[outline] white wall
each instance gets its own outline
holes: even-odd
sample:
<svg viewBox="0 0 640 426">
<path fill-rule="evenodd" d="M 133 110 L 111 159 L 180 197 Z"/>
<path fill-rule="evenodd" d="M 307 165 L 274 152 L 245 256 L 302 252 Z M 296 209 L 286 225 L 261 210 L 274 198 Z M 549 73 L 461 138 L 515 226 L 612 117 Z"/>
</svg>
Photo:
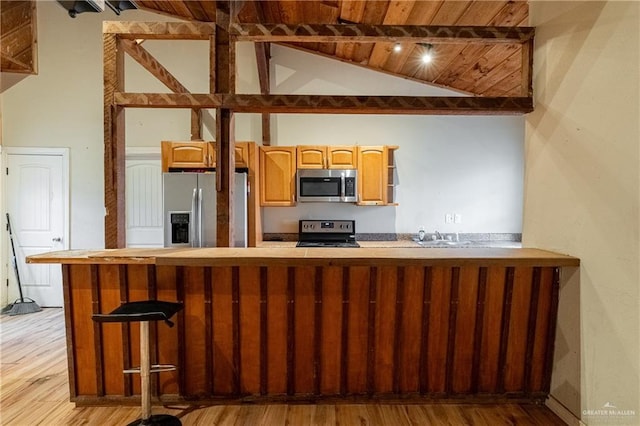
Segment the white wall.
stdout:
<svg viewBox="0 0 640 426">
<path fill-rule="evenodd" d="M 534 87 L 536 110 L 526 120 L 526 160 L 523 244 L 530 247 L 541 247 L 574 255 L 581 259 L 581 268 L 563 277 L 552 387 L 552 395 L 589 425 L 609 424 L 640 425 L 640 247 L 640 84 L 640 3 L 619 1 L 597 2 L 535 2 L 530 4 L 530 22 L 536 29 L 534 64 Z M 628 413 L 620 415 L 605 407 L 606 403 Z"/>
<path fill-rule="evenodd" d="M 70 248 L 99 248 L 104 246 L 103 137 L 102 20 L 121 19 L 109 11 L 102 13 L 82 13 L 72 20 L 58 3 L 53 1 L 38 1 L 37 5 L 38 27 L 38 75 L 29 76 L 3 92 L 3 142 L 5 146 L 70 147 L 71 223 Z M 165 20 L 157 15 L 138 11 L 127 11 L 120 16 L 124 20 Z"/>
<path fill-rule="evenodd" d="M 514 116 L 480 116 L 476 117 L 438 116 L 279 114 L 272 121 L 272 145 L 399 145 L 396 155 L 397 177 L 397 207 L 382 207 L 327 204 L 300 204 L 294 208 L 264 208 L 264 232 L 297 232 L 297 221 L 301 218 L 356 218 L 358 232 L 414 233 L 422 224 L 428 230 L 452 232 L 521 232 L 522 203 L 524 117 Z M 432 87 L 284 47 L 272 46 L 272 93 L 291 94 L 390 95 L 421 96 L 460 96 L 455 92 Z M 462 224 L 444 224 L 445 212 L 462 214 Z"/>
<path fill-rule="evenodd" d="M 69 147 L 71 154 L 71 231 L 70 242 L 71 248 L 99 248 L 104 246 L 103 125 L 103 67 L 102 20 L 165 21 L 170 19 L 161 15 L 135 10 L 124 11 L 119 17 L 111 12 L 78 14 L 73 20 L 56 1 L 37 1 L 38 29 L 38 52 L 39 74 L 24 78 L 3 72 L 4 82 L 18 81 L 2 93 L 3 145 L 8 146 Z M 126 114 L 126 140 L 129 147 L 158 147 L 161 140 L 190 140 L 190 112 L 185 109 L 127 109 Z M 151 52 L 181 83 L 194 92 L 208 93 L 208 43 L 200 41 L 145 41 L 142 46 Z M 125 89 L 134 92 L 170 92 L 167 88 L 127 55 L 125 55 L 126 78 Z M 252 114 L 242 114 L 237 117 L 237 138 L 243 140 L 260 140 L 260 128 L 252 125 L 251 121 L 261 123 Z M 214 109 L 204 119 L 205 125 L 204 138 L 212 141 L 215 130 Z M 239 49 L 246 61 L 251 61 L 253 51 L 245 42 Z M 251 88 L 251 78 L 242 77 L 241 81 Z"/>
</svg>

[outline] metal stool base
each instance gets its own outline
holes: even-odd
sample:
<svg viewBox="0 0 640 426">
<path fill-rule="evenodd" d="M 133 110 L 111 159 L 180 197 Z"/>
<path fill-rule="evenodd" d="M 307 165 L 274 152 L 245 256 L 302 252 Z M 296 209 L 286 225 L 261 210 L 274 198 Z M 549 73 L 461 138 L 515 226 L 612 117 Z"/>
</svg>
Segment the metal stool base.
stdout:
<svg viewBox="0 0 640 426">
<path fill-rule="evenodd" d="M 168 426 L 181 426 L 182 424 L 179 418 L 171 415 L 163 414 L 153 415 L 147 419 L 138 419 L 130 423 L 126 426 L 149 426 L 153 425 Z"/>
</svg>

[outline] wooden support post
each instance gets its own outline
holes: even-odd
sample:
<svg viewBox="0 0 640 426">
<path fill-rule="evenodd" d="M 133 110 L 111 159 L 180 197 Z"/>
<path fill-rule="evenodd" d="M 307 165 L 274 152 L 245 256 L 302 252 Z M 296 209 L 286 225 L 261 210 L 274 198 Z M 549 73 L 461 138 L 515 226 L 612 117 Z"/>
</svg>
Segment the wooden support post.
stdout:
<svg viewBox="0 0 640 426">
<path fill-rule="evenodd" d="M 233 111 L 229 109 L 220 107 L 216 112 L 216 140 L 217 160 L 216 164 L 217 194 L 217 239 L 216 246 L 221 247 L 230 247 L 234 245 L 233 206 L 233 193 L 235 185 L 235 147 Z M 215 45 L 214 49 L 215 56 L 211 72 L 212 78 L 212 92 L 220 94 L 235 94 L 235 43 L 231 42 L 227 28 L 217 25 L 215 33 Z M 217 1 L 217 9 L 221 16 L 228 16 L 230 6 L 228 1 Z"/>
<path fill-rule="evenodd" d="M 235 167 L 234 162 L 235 146 L 233 132 L 234 123 L 232 110 L 224 108 L 220 108 L 216 110 L 216 136 L 217 164 L 216 168 L 217 190 L 217 239 L 216 246 L 221 247 L 232 247 L 234 244 L 234 228 L 233 224 L 234 210 Z"/>
<path fill-rule="evenodd" d="M 191 140 L 202 140 L 202 111 L 199 109 L 191 109 Z"/>
<path fill-rule="evenodd" d="M 114 105 L 114 93 L 124 90 L 124 49 L 120 47 L 120 42 L 115 34 L 103 34 L 104 83 L 104 187 L 105 209 L 105 248 L 121 248 L 126 246 L 125 205 L 125 108 Z"/>
</svg>

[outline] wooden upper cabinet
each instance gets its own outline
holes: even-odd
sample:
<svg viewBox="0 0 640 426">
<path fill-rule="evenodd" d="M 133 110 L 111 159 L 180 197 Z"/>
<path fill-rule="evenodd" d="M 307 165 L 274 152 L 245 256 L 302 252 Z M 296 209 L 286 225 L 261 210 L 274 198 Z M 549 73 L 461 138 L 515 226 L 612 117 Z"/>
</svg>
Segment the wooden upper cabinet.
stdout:
<svg viewBox="0 0 640 426">
<path fill-rule="evenodd" d="M 352 146 L 297 146 L 297 168 L 304 169 L 355 169 L 357 162 L 356 147 Z"/>
<path fill-rule="evenodd" d="M 291 206 L 295 205 L 295 184 L 296 162 L 296 146 L 278 146 L 268 147 L 264 146 L 260 148 L 259 174 L 260 172 L 260 202 L 261 206 Z"/>
<path fill-rule="evenodd" d="M 177 142 L 163 141 L 161 145 L 162 153 L 162 168 L 163 172 L 167 172 L 171 169 L 210 169 L 215 168 L 217 163 L 216 142 L 195 141 L 181 142 Z M 235 142 L 235 168 L 249 168 L 249 144 L 254 142 Z"/>
<path fill-rule="evenodd" d="M 249 168 L 249 142 L 235 142 L 235 168 Z"/>
<path fill-rule="evenodd" d="M 215 148 L 211 142 L 195 141 L 187 142 L 162 142 L 162 169 L 165 173 L 171 168 L 212 168 L 215 163 Z"/>
<path fill-rule="evenodd" d="M 326 168 L 326 159 L 327 147 L 323 146 L 297 146 L 297 168 L 308 169 L 321 169 Z"/>
<path fill-rule="evenodd" d="M 358 205 L 384 205 L 388 202 L 387 198 L 388 172 L 388 150 L 386 146 L 359 146 L 358 151 Z"/>
<path fill-rule="evenodd" d="M 327 146 L 327 168 L 332 169 L 357 169 L 357 147 L 353 146 Z"/>
</svg>

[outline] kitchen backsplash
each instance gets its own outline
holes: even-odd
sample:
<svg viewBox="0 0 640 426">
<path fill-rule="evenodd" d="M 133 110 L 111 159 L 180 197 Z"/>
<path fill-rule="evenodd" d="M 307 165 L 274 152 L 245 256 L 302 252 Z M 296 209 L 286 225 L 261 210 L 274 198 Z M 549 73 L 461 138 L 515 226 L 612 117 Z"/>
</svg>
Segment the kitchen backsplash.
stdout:
<svg viewBox="0 0 640 426">
<path fill-rule="evenodd" d="M 521 242 L 522 237 L 522 233 L 458 233 L 459 240 L 478 241 L 504 241 Z M 356 240 L 361 241 L 384 241 L 411 240 L 416 238 L 416 234 L 396 233 L 356 233 Z M 298 241 L 298 233 L 263 233 L 263 241 Z M 426 239 L 431 239 L 431 233 L 426 233 Z M 455 233 L 443 233 L 446 235 L 455 235 Z"/>
</svg>

